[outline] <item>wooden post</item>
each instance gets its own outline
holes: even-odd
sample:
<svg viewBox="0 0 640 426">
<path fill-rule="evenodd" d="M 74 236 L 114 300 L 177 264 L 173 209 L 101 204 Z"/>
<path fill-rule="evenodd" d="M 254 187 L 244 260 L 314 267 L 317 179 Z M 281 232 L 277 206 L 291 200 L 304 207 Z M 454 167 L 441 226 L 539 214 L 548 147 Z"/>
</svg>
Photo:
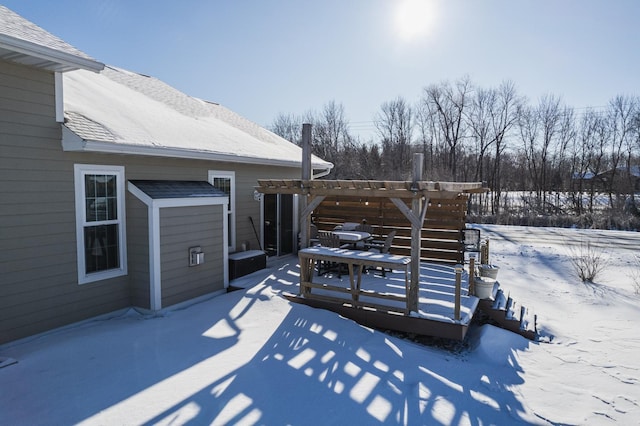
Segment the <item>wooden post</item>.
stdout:
<svg viewBox="0 0 640 426">
<path fill-rule="evenodd" d="M 312 176 L 311 153 L 311 124 L 305 122 L 302 126 L 302 179 L 303 183 L 310 180 Z M 310 218 L 309 214 L 303 214 L 303 216 L 299 218 L 300 228 L 300 244 L 301 248 L 305 248 L 309 246 L 310 236 Z M 300 197 L 300 212 L 305 212 L 308 203 L 307 194 L 303 192 Z"/>
<path fill-rule="evenodd" d="M 474 286 L 475 282 L 475 253 L 471 253 L 469 256 L 469 262 L 468 283 L 468 290 L 470 295 L 473 295 L 475 292 Z"/>
<path fill-rule="evenodd" d="M 482 265 L 486 264 L 486 257 L 487 259 L 486 252 L 486 246 L 485 242 L 481 242 L 480 245 L 480 264 Z"/>
<path fill-rule="evenodd" d="M 458 322 L 461 317 L 460 313 L 461 307 L 461 279 L 463 268 L 462 264 L 456 264 L 454 269 L 456 274 L 455 281 L 455 292 L 454 313 L 454 317 Z"/>
<path fill-rule="evenodd" d="M 419 288 L 420 266 L 421 244 L 421 232 L 422 224 L 419 225 L 412 223 L 411 242 L 411 266 L 410 299 L 408 302 L 408 307 L 409 311 L 418 312 L 418 300 Z M 423 155 L 420 153 L 415 153 L 413 157 L 413 170 L 412 189 L 417 191 L 418 187 L 418 182 L 422 180 L 422 159 Z M 412 213 L 419 216 L 422 209 L 422 201 L 421 197 L 414 197 L 412 201 Z"/>
<path fill-rule="evenodd" d="M 489 259 L 490 250 L 489 249 L 489 239 L 487 238 L 485 242 L 485 261 L 484 263 L 488 265 L 490 264 Z"/>
</svg>

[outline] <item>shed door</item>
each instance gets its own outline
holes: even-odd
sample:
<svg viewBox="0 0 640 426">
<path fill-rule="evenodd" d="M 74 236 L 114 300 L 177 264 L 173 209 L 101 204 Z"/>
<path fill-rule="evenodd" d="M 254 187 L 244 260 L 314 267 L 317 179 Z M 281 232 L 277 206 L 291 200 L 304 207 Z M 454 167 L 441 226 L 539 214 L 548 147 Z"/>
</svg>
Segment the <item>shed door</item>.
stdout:
<svg viewBox="0 0 640 426">
<path fill-rule="evenodd" d="M 263 206 L 264 210 L 263 234 L 264 236 L 264 249 L 268 256 L 280 256 L 293 253 L 295 241 L 294 220 L 294 208 L 293 195 L 289 194 L 265 194 Z"/>
</svg>

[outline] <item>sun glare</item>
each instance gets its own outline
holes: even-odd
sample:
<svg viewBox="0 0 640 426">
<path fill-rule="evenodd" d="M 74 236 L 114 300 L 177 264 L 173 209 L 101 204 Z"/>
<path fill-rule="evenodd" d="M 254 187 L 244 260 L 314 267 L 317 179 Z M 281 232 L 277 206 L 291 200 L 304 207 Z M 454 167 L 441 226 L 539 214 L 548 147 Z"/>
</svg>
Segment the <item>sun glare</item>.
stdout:
<svg viewBox="0 0 640 426">
<path fill-rule="evenodd" d="M 410 41 L 421 38 L 427 35 L 432 28 L 434 11 L 434 4 L 433 0 L 400 0 L 396 6 L 395 17 L 395 25 L 396 31 L 400 38 L 405 41 Z"/>
</svg>

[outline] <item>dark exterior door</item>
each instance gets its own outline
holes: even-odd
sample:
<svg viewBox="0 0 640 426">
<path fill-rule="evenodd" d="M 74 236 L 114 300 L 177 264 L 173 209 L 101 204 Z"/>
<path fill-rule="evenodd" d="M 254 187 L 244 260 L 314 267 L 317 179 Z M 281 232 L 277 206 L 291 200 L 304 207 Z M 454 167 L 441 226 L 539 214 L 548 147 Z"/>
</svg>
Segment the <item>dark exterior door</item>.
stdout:
<svg viewBox="0 0 640 426">
<path fill-rule="evenodd" d="M 264 220 L 263 226 L 264 244 L 264 249 L 268 256 L 280 256 L 293 253 L 295 240 L 294 223 L 294 208 L 293 195 L 289 194 L 265 194 L 263 206 L 264 210 L 263 214 Z"/>
</svg>

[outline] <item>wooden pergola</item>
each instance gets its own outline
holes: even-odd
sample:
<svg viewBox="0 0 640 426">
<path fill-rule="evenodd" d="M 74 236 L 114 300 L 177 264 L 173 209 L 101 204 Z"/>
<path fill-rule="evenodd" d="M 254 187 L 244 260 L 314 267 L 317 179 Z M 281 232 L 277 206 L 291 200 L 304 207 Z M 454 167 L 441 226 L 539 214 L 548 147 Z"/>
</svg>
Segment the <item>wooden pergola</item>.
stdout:
<svg viewBox="0 0 640 426">
<path fill-rule="evenodd" d="M 409 311 L 418 312 L 418 297 L 420 258 L 420 235 L 430 198 L 455 198 L 461 193 L 478 193 L 487 191 L 480 182 L 444 182 L 422 181 L 422 154 L 415 154 L 413 161 L 413 179 L 409 181 L 343 180 L 311 180 L 311 155 L 310 143 L 311 127 L 306 123 L 303 127 L 303 157 L 302 180 L 258 180 L 257 191 L 266 194 L 296 194 L 301 196 L 300 231 L 301 229 L 301 248 L 309 247 L 309 233 L 312 213 L 327 196 L 352 196 L 370 199 L 383 198 L 389 199 L 407 219 L 411 224 L 411 270 L 409 292 L 407 303 Z"/>
</svg>

